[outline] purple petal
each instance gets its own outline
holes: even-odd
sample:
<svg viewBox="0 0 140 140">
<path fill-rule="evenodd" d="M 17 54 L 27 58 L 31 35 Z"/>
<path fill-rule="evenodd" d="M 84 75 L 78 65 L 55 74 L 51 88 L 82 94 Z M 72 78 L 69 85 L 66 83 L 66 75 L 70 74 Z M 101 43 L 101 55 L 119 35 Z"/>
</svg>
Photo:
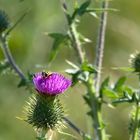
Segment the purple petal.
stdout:
<svg viewBox="0 0 140 140">
<path fill-rule="evenodd" d="M 34 77 L 33 78 L 33 82 L 35 87 L 38 91 L 40 93 L 51 95 L 55 95 L 63 93 L 68 87 L 70 87 L 72 82 L 70 82 L 72 81 L 66 78 L 62 75 L 57 73 L 53 73 L 49 75 L 44 76 L 42 73 L 36 73 Z"/>
</svg>

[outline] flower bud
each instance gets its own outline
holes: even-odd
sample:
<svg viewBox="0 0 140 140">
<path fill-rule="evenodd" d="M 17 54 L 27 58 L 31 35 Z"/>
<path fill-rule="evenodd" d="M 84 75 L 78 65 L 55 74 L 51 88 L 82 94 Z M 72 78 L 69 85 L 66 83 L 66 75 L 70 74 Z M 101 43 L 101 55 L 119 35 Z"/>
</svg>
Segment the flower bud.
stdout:
<svg viewBox="0 0 140 140">
<path fill-rule="evenodd" d="M 38 95 L 33 95 L 30 99 L 28 103 L 25 108 L 25 112 L 26 118 L 25 116 L 25 121 L 32 125 L 34 128 L 38 129 L 42 129 L 48 131 L 46 130 L 53 129 L 58 129 L 62 127 L 63 125 L 63 112 L 64 112 L 62 107 L 60 103 L 58 98 L 54 96 L 48 96 L 37 94 Z"/>
<path fill-rule="evenodd" d="M 0 34 L 8 28 L 10 24 L 9 21 L 8 17 L 6 13 L 4 11 L 0 10 Z"/>
<path fill-rule="evenodd" d="M 131 55 L 130 58 L 131 56 L 130 61 L 132 68 L 134 68 L 134 72 L 140 73 L 140 53 L 139 52 L 135 52 L 137 53 Z"/>
</svg>

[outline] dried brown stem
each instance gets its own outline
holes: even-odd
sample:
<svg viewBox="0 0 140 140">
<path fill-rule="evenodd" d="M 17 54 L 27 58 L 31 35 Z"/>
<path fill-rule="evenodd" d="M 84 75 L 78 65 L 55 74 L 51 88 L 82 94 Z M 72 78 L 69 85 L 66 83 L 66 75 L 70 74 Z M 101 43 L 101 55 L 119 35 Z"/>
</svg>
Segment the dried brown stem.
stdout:
<svg viewBox="0 0 140 140">
<path fill-rule="evenodd" d="M 99 31 L 98 36 L 96 50 L 96 57 L 95 64 L 97 68 L 98 71 L 95 77 L 95 83 L 96 95 L 99 96 L 99 90 L 100 86 L 101 74 L 102 66 L 104 51 L 104 49 L 105 35 L 107 20 L 107 11 L 103 11 L 105 12 L 102 12 L 100 19 Z M 102 7 L 103 9 L 107 9 L 108 7 L 108 1 L 103 1 L 102 3 Z"/>
</svg>

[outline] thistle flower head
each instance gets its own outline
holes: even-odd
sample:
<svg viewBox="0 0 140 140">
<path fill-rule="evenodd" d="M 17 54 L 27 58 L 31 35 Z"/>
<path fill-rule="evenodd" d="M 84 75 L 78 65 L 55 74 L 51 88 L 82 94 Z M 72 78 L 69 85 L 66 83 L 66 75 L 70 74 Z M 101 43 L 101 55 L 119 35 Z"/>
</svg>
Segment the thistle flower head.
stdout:
<svg viewBox="0 0 140 140">
<path fill-rule="evenodd" d="M 25 108 L 25 115 L 26 115 L 24 120 L 30 124 L 35 128 L 40 129 L 47 131 L 50 129 L 57 129 L 57 130 L 61 129 L 64 125 L 63 116 L 64 118 L 64 113 L 63 108 L 60 102 L 59 101 L 58 96 L 54 96 L 64 92 L 71 84 L 71 80 L 68 79 L 61 75 L 57 73 L 54 73 L 48 74 L 44 72 L 38 72 L 40 73 L 36 73 L 33 78 L 33 83 L 35 87 L 39 94 L 33 94 L 33 95 L 30 99 Z"/>
<path fill-rule="evenodd" d="M 44 72 L 41 73 L 41 72 L 37 73 L 36 73 L 33 78 L 33 83 L 37 91 L 42 94 L 51 95 L 53 96 L 56 95 L 63 93 L 68 87 L 70 87 L 72 82 L 70 82 L 72 81 L 66 78 L 62 75 L 58 73 L 54 73 L 48 74 Z"/>
<path fill-rule="evenodd" d="M 140 73 L 140 53 L 138 52 L 134 53 L 136 54 L 131 54 L 130 57 L 130 63 L 132 67 L 133 69 L 134 67 L 134 72 Z"/>
<path fill-rule="evenodd" d="M 4 11 L 0 10 L 0 34 L 4 31 L 9 27 L 9 20 L 7 15 Z"/>
</svg>

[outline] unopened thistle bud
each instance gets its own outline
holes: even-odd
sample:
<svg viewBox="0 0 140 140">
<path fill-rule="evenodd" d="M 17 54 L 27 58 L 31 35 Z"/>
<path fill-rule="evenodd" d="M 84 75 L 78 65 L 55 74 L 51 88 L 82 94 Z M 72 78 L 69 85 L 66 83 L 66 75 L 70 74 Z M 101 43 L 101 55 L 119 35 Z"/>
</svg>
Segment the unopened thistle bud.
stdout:
<svg viewBox="0 0 140 140">
<path fill-rule="evenodd" d="M 37 92 L 37 94 L 33 95 L 30 99 L 25 109 L 26 109 L 26 117 L 25 121 L 26 121 L 34 127 L 38 129 L 42 129 L 46 130 L 53 129 L 59 129 L 62 125 L 63 127 L 63 122 L 64 112 L 61 103 L 60 103 L 57 95 L 63 93 L 71 84 L 71 80 L 68 79 L 61 75 L 57 73 L 54 73 L 48 74 L 44 72 L 40 73 L 38 73 L 34 75 L 33 79 L 33 83 Z"/>
<path fill-rule="evenodd" d="M 62 125 L 63 127 L 63 121 L 62 119 L 64 111 L 63 110 L 58 98 L 52 97 L 51 96 L 49 97 L 42 95 L 33 95 L 30 99 L 26 107 L 25 106 L 26 112 L 26 117 L 25 121 L 32 125 L 34 127 L 38 129 L 43 129 L 47 131 L 47 130 L 52 129 L 59 129 Z"/>
<path fill-rule="evenodd" d="M 139 73 L 140 75 L 140 53 L 138 52 L 134 53 L 136 54 L 131 54 L 130 58 L 131 56 L 130 61 L 132 68 L 134 68 L 134 72 Z"/>
<path fill-rule="evenodd" d="M 7 15 L 4 11 L 0 10 L 0 34 L 8 28 L 10 24 L 9 25 L 9 20 Z"/>
</svg>

